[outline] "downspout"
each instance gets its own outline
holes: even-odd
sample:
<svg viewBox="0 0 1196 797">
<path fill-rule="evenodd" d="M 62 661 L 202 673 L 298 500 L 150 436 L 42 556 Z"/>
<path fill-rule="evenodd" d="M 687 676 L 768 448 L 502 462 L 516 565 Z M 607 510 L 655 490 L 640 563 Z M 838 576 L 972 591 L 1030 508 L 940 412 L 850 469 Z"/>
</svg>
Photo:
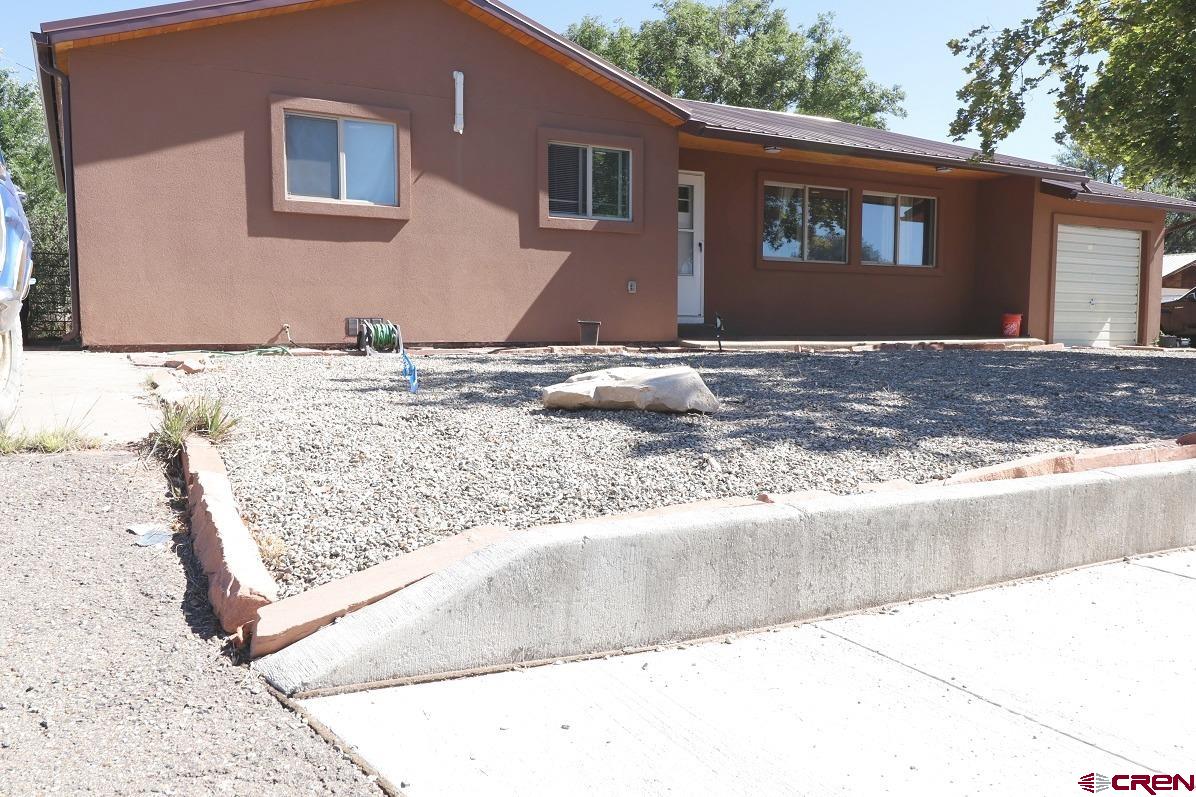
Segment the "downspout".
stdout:
<svg viewBox="0 0 1196 797">
<path fill-rule="evenodd" d="M 80 308 L 76 211 L 70 83 L 69 76 L 54 65 L 53 49 L 46 34 L 32 33 L 39 69 L 53 80 L 54 103 L 46 108 L 48 120 L 57 116 L 58 99 L 61 95 L 61 135 L 58 141 L 51 140 L 52 145 L 61 150 L 57 153 L 61 161 L 61 185 L 66 195 L 68 246 L 68 264 L 72 303 L 72 319 L 70 332 L 63 342 L 82 343 Z M 46 78 L 39 76 L 44 86 Z M 43 101 L 47 97 L 43 91 Z"/>
</svg>

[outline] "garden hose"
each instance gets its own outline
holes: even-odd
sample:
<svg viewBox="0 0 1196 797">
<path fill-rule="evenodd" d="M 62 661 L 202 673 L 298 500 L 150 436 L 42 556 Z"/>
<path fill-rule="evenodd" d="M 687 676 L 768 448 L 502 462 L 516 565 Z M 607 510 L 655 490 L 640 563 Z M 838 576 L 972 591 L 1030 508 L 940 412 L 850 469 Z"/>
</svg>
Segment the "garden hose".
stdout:
<svg viewBox="0 0 1196 797">
<path fill-rule="evenodd" d="M 368 355 L 376 352 L 397 353 L 402 360 L 401 375 L 408 381 L 410 392 L 415 393 L 418 388 L 418 373 L 414 363 L 405 351 L 401 331 L 398 326 L 386 320 L 376 320 L 360 319 L 358 325 L 357 348 Z"/>
<path fill-rule="evenodd" d="M 291 355 L 293 353 L 285 346 L 271 346 L 269 347 L 261 347 L 245 350 L 231 350 L 227 351 L 215 350 L 182 350 L 169 352 L 176 355 L 189 354 L 198 354 L 212 357 L 251 356 Z"/>
</svg>

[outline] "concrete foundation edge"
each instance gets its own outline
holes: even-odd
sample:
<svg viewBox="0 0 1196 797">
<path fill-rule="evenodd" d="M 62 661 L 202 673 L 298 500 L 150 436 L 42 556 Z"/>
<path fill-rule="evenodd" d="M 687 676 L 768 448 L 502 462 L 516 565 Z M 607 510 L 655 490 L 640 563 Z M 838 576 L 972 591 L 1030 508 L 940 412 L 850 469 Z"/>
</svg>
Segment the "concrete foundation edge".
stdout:
<svg viewBox="0 0 1196 797">
<path fill-rule="evenodd" d="M 1196 461 L 1189 460 L 990 482 L 949 485 L 849 496 L 817 496 L 777 502 L 728 503 L 724 506 L 680 507 L 639 516 L 592 520 L 518 532 L 254 664 L 277 689 L 290 694 L 481 669 L 703 638 L 821 617 L 919 597 L 965 590 L 1124 557 L 1196 544 L 1196 522 L 1185 498 L 1196 484 Z"/>
</svg>

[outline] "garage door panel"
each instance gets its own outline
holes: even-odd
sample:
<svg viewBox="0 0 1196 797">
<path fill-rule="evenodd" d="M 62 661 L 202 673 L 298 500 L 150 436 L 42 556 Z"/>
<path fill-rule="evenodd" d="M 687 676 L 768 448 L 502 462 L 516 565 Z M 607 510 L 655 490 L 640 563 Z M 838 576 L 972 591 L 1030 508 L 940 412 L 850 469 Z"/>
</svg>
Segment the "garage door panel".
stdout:
<svg viewBox="0 0 1196 797">
<path fill-rule="evenodd" d="M 1127 255 L 1095 257 L 1091 255 L 1060 253 L 1059 263 L 1062 268 L 1072 270 L 1083 268 L 1123 273 L 1127 260 L 1137 261 L 1139 253 L 1136 251 Z"/>
<path fill-rule="evenodd" d="M 1100 269 L 1113 270 L 1120 274 L 1125 266 L 1127 259 L 1136 260 L 1139 254 L 1136 250 L 1125 255 L 1108 255 L 1096 256 L 1080 253 L 1060 253 L 1060 265 L 1065 268 L 1075 269 L 1085 266 Z"/>
<path fill-rule="evenodd" d="M 1061 239 L 1058 243 L 1059 251 L 1100 255 L 1105 254 L 1131 254 L 1136 250 L 1140 250 L 1140 242 L 1136 241 L 1123 242 L 1115 239 L 1096 239 L 1081 241 L 1072 241 Z"/>
<path fill-rule="evenodd" d="M 1119 293 L 1137 292 L 1137 284 L 1113 275 L 1105 275 L 1099 274 L 1092 276 L 1085 275 L 1081 272 L 1071 271 L 1069 272 L 1059 272 L 1062 277 L 1077 277 L 1086 281 L 1088 287 L 1083 291 L 1067 290 L 1065 294 L 1083 295 L 1094 288 L 1098 288 Z"/>
<path fill-rule="evenodd" d="M 1085 244 L 1096 242 L 1113 242 L 1125 245 L 1130 245 L 1136 241 L 1140 243 L 1139 233 L 1135 230 L 1124 230 L 1111 228 L 1089 227 L 1070 225 L 1061 225 L 1059 229 L 1059 240 L 1063 242 Z"/>
<path fill-rule="evenodd" d="M 1072 345 L 1107 346 L 1137 343 L 1141 250 L 1141 235 L 1139 231 L 1060 225 L 1057 231 L 1054 314 L 1054 340 Z"/>
</svg>

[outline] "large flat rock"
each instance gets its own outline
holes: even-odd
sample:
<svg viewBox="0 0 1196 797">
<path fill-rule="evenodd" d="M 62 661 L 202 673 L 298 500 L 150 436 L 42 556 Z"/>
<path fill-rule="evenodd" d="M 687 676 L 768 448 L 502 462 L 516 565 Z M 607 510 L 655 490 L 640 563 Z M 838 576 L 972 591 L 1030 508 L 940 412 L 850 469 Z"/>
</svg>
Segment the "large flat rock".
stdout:
<svg viewBox="0 0 1196 797">
<path fill-rule="evenodd" d="M 664 412 L 716 412 L 719 407 L 718 401 L 694 368 L 682 365 L 662 367 L 620 367 L 580 373 L 562 382 L 543 389 L 541 398 L 543 405 L 550 408 L 577 409 L 645 410 Z"/>
</svg>

